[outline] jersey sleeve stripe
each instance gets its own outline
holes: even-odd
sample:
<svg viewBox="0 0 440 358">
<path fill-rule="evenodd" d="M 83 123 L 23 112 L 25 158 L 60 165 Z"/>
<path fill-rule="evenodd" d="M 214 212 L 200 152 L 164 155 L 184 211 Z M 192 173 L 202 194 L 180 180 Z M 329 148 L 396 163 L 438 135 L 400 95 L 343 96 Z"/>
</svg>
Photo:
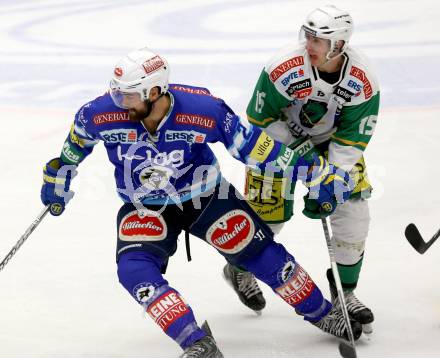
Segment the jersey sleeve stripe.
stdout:
<svg viewBox="0 0 440 358">
<path fill-rule="evenodd" d="M 362 148 L 360 149 L 364 149 L 366 148 L 368 143 L 362 142 L 356 142 L 352 141 L 337 137 L 334 134 L 331 138 L 340 144 L 353 146 L 360 147 Z"/>
<path fill-rule="evenodd" d="M 247 118 L 249 122 L 253 124 L 262 127 L 260 126 L 265 126 L 275 121 L 275 119 L 270 117 L 262 120 L 257 120 L 253 118 L 248 115 Z"/>
</svg>

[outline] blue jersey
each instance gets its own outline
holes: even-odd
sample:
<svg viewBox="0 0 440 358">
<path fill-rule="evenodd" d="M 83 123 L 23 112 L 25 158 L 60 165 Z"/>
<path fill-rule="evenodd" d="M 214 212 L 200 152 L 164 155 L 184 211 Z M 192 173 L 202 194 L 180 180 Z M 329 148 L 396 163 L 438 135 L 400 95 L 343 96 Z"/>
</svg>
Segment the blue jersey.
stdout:
<svg viewBox="0 0 440 358">
<path fill-rule="evenodd" d="M 246 164 L 263 168 L 270 162 L 283 168 L 294 161 L 294 152 L 272 139 L 259 129 L 240 119 L 222 100 L 211 95 L 208 89 L 184 85 L 172 84 L 169 89 L 171 104 L 169 111 L 160 123 L 155 134 L 149 133 L 142 123 L 130 121 L 128 111 L 116 106 L 108 93 L 84 105 L 77 113 L 71 130 L 64 144 L 61 156 L 62 161 L 68 164 L 78 165 L 92 150 L 99 141 L 103 141 L 110 161 L 115 166 L 115 177 L 118 193 L 124 202 L 138 201 L 147 204 L 163 204 L 172 200 L 183 202 L 214 188 L 221 181 L 221 174 L 215 155 L 207 144 L 218 142 L 223 143 L 231 155 Z"/>
</svg>

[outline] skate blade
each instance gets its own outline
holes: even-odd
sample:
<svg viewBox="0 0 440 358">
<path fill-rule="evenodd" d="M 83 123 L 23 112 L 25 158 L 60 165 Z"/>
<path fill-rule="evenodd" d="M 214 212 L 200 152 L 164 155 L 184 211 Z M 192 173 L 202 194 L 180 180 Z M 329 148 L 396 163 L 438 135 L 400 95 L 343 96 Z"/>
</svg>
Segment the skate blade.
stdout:
<svg viewBox="0 0 440 358">
<path fill-rule="evenodd" d="M 254 310 L 254 312 L 259 318 L 262 314 L 262 311 L 261 310 L 259 311 Z"/>
<path fill-rule="evenodd" d="M 363 334 L 366 334 L 364 335 L 368 336 L 372 335 L 373 331 L 373 328 L 371 323 L 367 324 L 363 324 L 362 327 Z"/>
</svg>

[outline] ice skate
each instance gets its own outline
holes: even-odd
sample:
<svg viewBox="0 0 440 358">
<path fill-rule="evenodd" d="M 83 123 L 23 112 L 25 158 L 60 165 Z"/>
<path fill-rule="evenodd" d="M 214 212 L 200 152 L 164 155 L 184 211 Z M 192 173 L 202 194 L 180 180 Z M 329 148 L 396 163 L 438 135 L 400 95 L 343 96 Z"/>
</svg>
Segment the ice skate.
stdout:
<svg viewBox="0 0 440 358">
<path fill-rule="evenodd" d="M 207 335 L 201 339 L 195 342 L 189 347 L 183 353 L 179 358 L 225 358 L 217 346 L 209 326 L 206 320 L 201 327 L 202 331 L 203 329 Z"/>
<path fill-rule="evenodd" d="M 349 313 L 350 317 L 362 324 L 362 328 L 365 334 L 372 334 L 372 323 L 374 320 L 374 316 L 371 310 L 360 301 L 355 295 L 353 291 L 344 290 L 344 294 L 348 313 Z M 337 291 L 331 269 L 327 269 L 327 277 L 329 281 L 332 302 L 336 307 L 340 309 L 340 303 L 338 297 Z"/>
<path fill-rule="evenodd" d="M 242 303 L 260 315 L 266 304 L 266 302 L 262 293 L 254 276 L 251 272 L 243 271 L 235 267 L 230 264 L 226 264 L 226 265 L 223 269 L 223 274 L 225 279 L 233 288 Z"/>
<path fill-rule="evenodd" d="M 320 320 L 316 322 L 310 322 L 315 326 L 319 328 L 323 331 L 332 335 L 340 339 L 347 341 L 349 340 L 347 328 L 342 312 L 334 306 L 329 312 L 329 313 Z M 362 325 L 358 322 L 354 320 L 351 320 L 351 327 L 353 334 L 354 340 L 357 340 L 361 336 L 362 332 Z"/>
</svg>

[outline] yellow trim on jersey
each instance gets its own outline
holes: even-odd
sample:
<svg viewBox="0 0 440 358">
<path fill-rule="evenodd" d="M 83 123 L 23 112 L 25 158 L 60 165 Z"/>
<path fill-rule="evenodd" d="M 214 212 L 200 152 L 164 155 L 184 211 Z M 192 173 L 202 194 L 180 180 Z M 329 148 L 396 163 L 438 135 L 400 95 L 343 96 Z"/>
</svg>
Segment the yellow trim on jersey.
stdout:
<svg viewBox="0 0 440 358">
<path fill-rule="evenodd" d="M 75 127 L 73 123 L 70 130 L 70 140 L 71 142 L 76 144 L 82 148 L 84 148 L 85 142 L 84 140 L 78 137 L 75 133 Z"/>
<path fill-rule="evenodd" d="M 270 123 L 276 121 L 276 119 L 270 117 L 260 121 L 253 118 L 249 116 L 247 116 L 248 121 L 258 126 L 263 126 L 268 123 Z"/>
<path fill-rule="evenodd" d="M 332 138 L 344 144 L 354 146 L 360 146 L 365 148 L 367 147 L 367 143 L 363 142 L 356 142 L 340 138 L 333 135 Z"/>
</svg>

